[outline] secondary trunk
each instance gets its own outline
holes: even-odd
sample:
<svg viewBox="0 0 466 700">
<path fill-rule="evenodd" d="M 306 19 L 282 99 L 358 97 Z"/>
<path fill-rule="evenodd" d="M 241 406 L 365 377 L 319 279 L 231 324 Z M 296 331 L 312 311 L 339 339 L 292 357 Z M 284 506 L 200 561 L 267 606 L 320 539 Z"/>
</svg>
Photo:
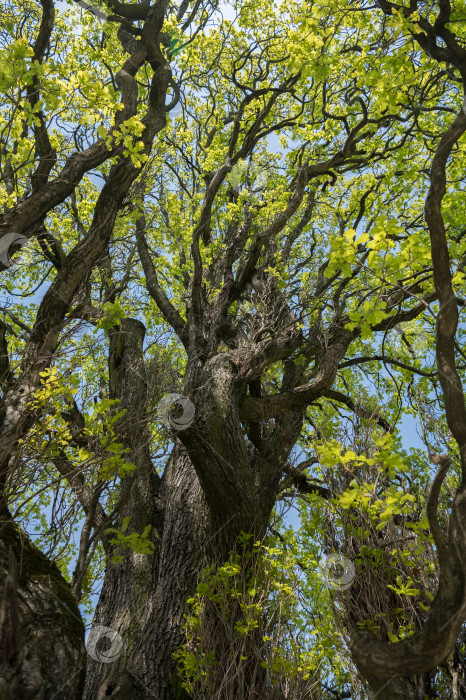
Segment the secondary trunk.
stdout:
<svg viewBox="0 0 466 700">
<path fill-rule="evenodd" d="M 4 700 L 40 700 L 47 697 L 56 700 L 81 700 L 85 671 L 84 628 L 77 603 L 68 584 L 57 569 L 11 521 L 6 510 L 2 514 L 2 522 L 0 526 L 0 697 Z"/>
</svg>

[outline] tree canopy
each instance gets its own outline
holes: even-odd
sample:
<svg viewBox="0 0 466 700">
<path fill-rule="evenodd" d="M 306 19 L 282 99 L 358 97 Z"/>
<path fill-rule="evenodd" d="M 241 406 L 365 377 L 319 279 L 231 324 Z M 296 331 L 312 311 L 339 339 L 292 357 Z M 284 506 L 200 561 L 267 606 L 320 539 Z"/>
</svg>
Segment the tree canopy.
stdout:
<svg viewBox="0 0 466 700">
<path fill-rule="evenodd" d="M 408 6 L 381 0 L 312 0 L 297 2 L 190 0 L 106 1 L 0 0 L 0 688 L 5 698 L 219 698 L 376 698 L 383 700 L 466 697 L 466 519 L 465 296 L 466 2 L 410 0 Z"/>
</svg>

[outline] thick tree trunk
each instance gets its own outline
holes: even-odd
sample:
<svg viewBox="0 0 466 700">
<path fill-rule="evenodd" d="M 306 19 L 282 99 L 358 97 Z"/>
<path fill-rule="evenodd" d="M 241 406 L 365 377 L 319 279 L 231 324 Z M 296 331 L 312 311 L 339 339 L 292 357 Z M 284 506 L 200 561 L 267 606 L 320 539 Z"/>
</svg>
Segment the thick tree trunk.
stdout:
<svg viewBox="0 0 466 700">
<path fill-rule="evenodd" d="M 374 696 L 378 700 L 425 700 L 429 689 L 428 677 L 425 675 L 420 675 L 412 678 L 393 678 L 387 681 L 374 681 L 369 684 Z"/>
<path fill-rule="evenodd" d="M 194 593 L 200 571 L 207 566 L 225 561 L 244 523 L 243 518 L 226 518 L 222 524 L 214 524 L 196 474 L 184 448 L 178 445 L 175 449 L 162 479 L 161 498 L 166 505 L 161 543 L 153 556 L 143 558 L 133 554 L 125 559 L 124 564 L 110 565 L 107 569 L 104 585 L 95 616 L 94 625 L 103 625 L 118 631 L 123 640 L 122 653 L 113 665 L 88 660 L 88 671 L 84 696 L 85 700 L 107 697 L 141 700 L 175 700 L 187 697 L 176 672 L 176 663 L 172 657 L 183 641 L 182 627 L 187 598 Z M 250 529 L 254 532 L 258 522 L 250 521 Z"/>
<path fill-rule="evenodd" d="M 51 698 L 55 700 L 80 700 L 84 683 L 85 669 L 84 628 L 77 603 L 68 584 L 57 569 L 9 519 L 9 514 L 4 510 L 0 527 L 0 699 L 5 700 L 39 700 Z"/>
</svg>

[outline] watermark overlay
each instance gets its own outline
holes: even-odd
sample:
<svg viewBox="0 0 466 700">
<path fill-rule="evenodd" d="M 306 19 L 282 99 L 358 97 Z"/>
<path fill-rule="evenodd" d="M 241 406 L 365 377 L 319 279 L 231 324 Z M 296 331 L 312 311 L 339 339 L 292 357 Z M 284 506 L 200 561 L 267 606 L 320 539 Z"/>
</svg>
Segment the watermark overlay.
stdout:
<svg viewBox="0 0 466 700">
<path fill-rule="evenodd" d="M 252 184 L 250 189 L 254 194 L 262 191 L 266 188 L 268 175 L 266 169 L 260 166 L 254 165 L 250 166 L 244 161 L 240 159 L 233 167 L 227 177 L 233 189 L 237 193 L 239 193 L 241 187 L 245 182 L 246 176 L 249 171 Z"/>
<path fill-rule="evenodd" d="M 268 173 L 266 169 L 260 166 L 253 166 L 252 170 L 253 186 L 254 192 L 260 192 L 266 189 L 268 177 Z"/>
<path fill-rule="evenodd" d="M 9 232 L 0 239 L 0 262 L 6 268 L 17 268 L 22 265 L 31 263 L 31 256 L 33 252 L 37 252 L 39 248 L 35 247 L 35 241 L 40 237 L 34 235 L 30 238 L 17 232 Z M 59 232 L 55 232 L 52 238 L 58 246 L 63 246 L 63 240 Z M 14 260 L 9 256 L 17 252 L 21 249 L 22 255 L 15 255 Z M 49 239 L 45 238 L 45 243 L 52 252 L 54 247 L 50 248 Z"/>
<path fill-rule="evenodd" d="M 189 428 L 194 420 L 195 412 L 195 406 L 190 399 L 179 394 L 172 393 L 164 396 L 157 406 L 157 414 L 160 421 L 165 425 L 179 431 Z"/>
<path fill-rule="evenodd" d="M 108 15 L 102 9 L 97 6 L 90 5 L 84 0 L 77 0 L 76 4 L 85 10 L 88 10 L 92 14 L 98 19 L 101 24 L 105 23 Z"/>
<path fill-rule="evenodd" d="M 234 191 L 238 193 L 248 168 L 248 164 L 244 161 L 240 159 L 233 167 L 231 171 L 227 177 Z"/>
<path fill-rule="evenodd" d="M 9 253 L 13 247 L 21 248 L 26 246 L 33 241 L 22 234 L 15 232 L 9 232 L 0 239 L 0 262 L 7 268 L 11 267 L 16 263 L 10 258 Z"/>
<path fill-rule="evenodd" d="M 121 653 L 123 646 L 123 641 L 119 633 L 109 627 L 96 625 L 90 631 L 86 643 L 86 652 L 96 661 L 103 663 L 112 663 L 117 660 Z M 101 643 L 105 640 L 111 643 L 109 647 Z"/>
<path fill-rule="evenodd" d="M 417 329 L 409 323 L 401 323 L 396 325 L 393 329 L 397 335 L 395 338 L 395 347 L 398 352 L 408 359 L 417 359 L 426 354 L 432 344 L 432 339 L 428 332 L 421 329 Z"/>
<path fill-rule="evenodd" d="M 339 554 L 330 554 L 323 557 L 318 565 L 318 572 L 325 585 L 329 588 L 340 591 L 345 590 L 351 586 L 355 576 L 355 566 L 351 560 Z"/>
</svg>

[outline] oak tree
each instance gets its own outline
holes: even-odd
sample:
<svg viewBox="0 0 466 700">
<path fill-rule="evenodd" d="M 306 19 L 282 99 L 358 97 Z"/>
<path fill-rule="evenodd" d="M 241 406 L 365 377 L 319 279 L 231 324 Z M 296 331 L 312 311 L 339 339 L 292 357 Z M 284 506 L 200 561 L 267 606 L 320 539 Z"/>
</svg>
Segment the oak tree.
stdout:
<svg viewBox="0 0 466 700">
<path fill-rule="evenodd" d="M 423 698 L 433 692 L 458 698 L 464 690 L 464 622 L 466 618 L 466 414 L 463 389 L 464 199 L 466 55 L 466 2 L 332 0 L 283 3 L 194 0 L 54 4 L 53 0 L 2 0 L 0 83 L 0 260 L 1 264 L 0 399 L 0 683 L 3 698 L 203 698 L 201 676 L 192 683 L 187 662 L 199 664 L 217 698 L 305 697 L 284 682 L 292 667 L 281 666 L 282 681 L 263 659 L 275 656 L 267 636 L 267 605 L 253 626 L 242 624 L 241 582 L 248 582 L 251 600 L 265 600 L 266 569 L 278 551 L 293 551 L 310 601 L 316 592 L 313 560 L 334 550 L 354 563 L 355 580 L 333 594 L 334 623 L 315 597 L 317 638 L 328 640 L 306 658 L 317 684 L 307 697 Z M 297 537 L 274 521 L 281 503 L 301 503 L 302 527 Z M 409 451 L 403 443 L 410 414 L 422 428 L 425 449 Z M 299 628 L 303 608 L 283 607 L 280 619 Z M 96 651 L 98 630 L 107 631 L 111 652 Z M 83 616 L 95 612 L 85 653 Z M 222 593 L 234 590 L 237 604 L 221 609 Z M 337 645 L 346 664 L 332 665 L 331 644 Z M 185 641 L 189 625 L 205 637 Z M 232 631 L 243 634 L 241 645 L 232 644 Z M 196 615 L 185 618 L 197 595 Z M 203 667 L 202 647 L 213 654 Z"/>
</svg>

